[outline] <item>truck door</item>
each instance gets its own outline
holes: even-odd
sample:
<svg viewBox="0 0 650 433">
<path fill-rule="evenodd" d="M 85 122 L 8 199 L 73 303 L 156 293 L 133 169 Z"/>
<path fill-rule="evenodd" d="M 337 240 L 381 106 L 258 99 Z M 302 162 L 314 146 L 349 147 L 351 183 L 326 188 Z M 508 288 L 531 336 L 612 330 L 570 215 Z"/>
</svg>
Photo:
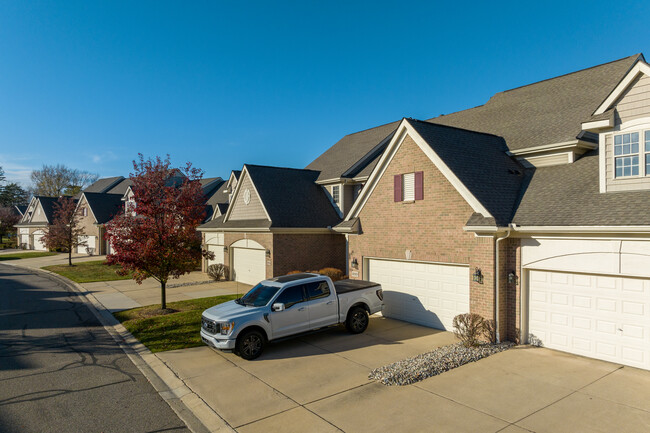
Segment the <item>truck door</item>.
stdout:
<svg viewBox="0 0 650 433">
<path fill-rule="evenodd" d="M 316 329 L 338 323 L 338 302 L 337 295 L 331 290 L 327 281 L 321 281 L 305 284 L 310 321 L 310 329 Z"/>
<path fill-rule="evenodd" d="M 309 309 L 305 300 L 304 285 L 297 285 L 284 288 L 272 303 L 283 303 L 286 308 L 282 311 L 272 311 L 270 314 L 270 321 L 274 339 L 284 337 L 309 330 Z"/>
</svg>

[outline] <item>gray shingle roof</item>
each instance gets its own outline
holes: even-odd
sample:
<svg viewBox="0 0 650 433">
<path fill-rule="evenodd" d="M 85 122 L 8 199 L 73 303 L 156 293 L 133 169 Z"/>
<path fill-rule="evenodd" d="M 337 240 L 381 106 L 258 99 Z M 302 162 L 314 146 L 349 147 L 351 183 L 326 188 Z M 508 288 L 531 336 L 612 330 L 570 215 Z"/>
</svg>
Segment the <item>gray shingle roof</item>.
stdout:
<svg viewBox="0 0 650 433">
<path fill-rule="evenodd" d="M 220 216 L 211 221 L 199 226 L 199 230 L 204 229 L 231 229 L 235 230 L 240 229 L 249 229 L 253 228 L 262 229 L 267 229 L 271 227 L 271 222 L 265 219 L 259 220 L 241 220 L 229 221 L 224 223 L 223 220 L 225 215 L 220 215 Z"/>
<path fill-rule="evenodd" d="M 209 190 L 203 192 L 206 196 L 206 221 L 209 221 L 213 214 L 215 209 L 218 205 L 223 203 L 227 204 L 228 200 L 228 193 L 224 192 L 226 181 L 218 177 L 219 181 L 210 186 Z"/>
<path fill-rule="evenodd" d="M 106 192 L 106 193 L 111 194 L 119 194 L 124 195 L 126 192 L 128 188 L 132 183 L 130 179 L 129 178 L 125 178 Z"/>
<path fill-rule="evenodd" d="M 123 202 L 122 201 L 122 195 L 118 194 L 96 193 L 92 193 L 84 192 L 86 199 L 91 210 L 96 219 L 98 224 L 103 224 L 108 222 L 115 216 L 122 211 Z"/>
<path fill-rule="evenodd" d="M 252 165 L 247 164 L 246 168 L 272 221 L 272 227 L 301 228 L 323 228 L 337 225 L 341 220 L 322 187 L 315 183 L 320 173 L 312 170 L 284 168 Z"/>
<path fill-rule="evenodd" d="M 83 190 L 83 192 L 98 193 L 103 193 L 114 187 L 121 181 L 125 178 L 121 176 L 113 177 L 103 178 L 99 179 L 89 186 Z"/>
<path fill-rule="evenodd" d="M 375 148 L 382 141 L 396 130 L 399 122 L 393 122 L 384 125 L 347 135 L 340 140 L 307 166 L 306 169 L 320 171 L 319 181 L 339 178 L 355 164 Z M 346 177 L 354 177 L 367 166 L 358 167 L 356 173 L 351 173 Z M 368 162 L 376 162 L 376 158 Z"/>
<path fill-rule="evenodd" d="M 411 119 L 406 119 L 452 171 L 471 193 L 490 213 L 498 225 L 507 225 L 510 221 L 519 195 L 523 177 L 523 167 L 513 159 L 506 155 L 506 144 L 502 137 Z"/>
<path fill-rule="evenodd" d="M 639 191 L 599 193 L 599 182 L 598 149 L 587 154 L 572 164 L 538 168 L 534 171 L 513 219 L 514 223 L 524 226 L 555 226 L 650 225 L 650 200 L 648 191 Z"/>
<path fill-rule="evenodd" d="M 638 59 L 643 56 L 639 54 L 615 61 L 525 86 L 498 93 L 482 106 L 430 119 L 429 122 L 453 126 L 504 136 L 510 150 L 518 150 L 548 144 L 552 144 L 574 140 L 581 130 L 581 123 L 590 118 L 595 109 L 602 103 Z"/>
</svg>

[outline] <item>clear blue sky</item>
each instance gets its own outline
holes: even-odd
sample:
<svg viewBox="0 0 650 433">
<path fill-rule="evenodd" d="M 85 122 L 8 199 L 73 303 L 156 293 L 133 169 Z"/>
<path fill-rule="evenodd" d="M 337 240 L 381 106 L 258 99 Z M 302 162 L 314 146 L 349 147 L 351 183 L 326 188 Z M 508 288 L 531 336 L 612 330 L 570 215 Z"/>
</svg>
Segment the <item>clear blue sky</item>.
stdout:
<svg viewBox="0 0 650 433">
<path fill-rule="evenodd" d="M 482 104 L 497 92 L 645 51 L 650 57 L 650 2 L 601 1 L 579 2 L 439 2 L 325 1 L 321 2 L 145 1 L 6 1 L 0 2 L 0 162 L 10 180 L 26 182 L 30 171 L 44 164 L 60 163 L 106 176 L 128 175 L 138 151 L 148 156 L 170 154 L 175 165 L 189 161 L 206 171 L 206 176 L 225 176 L 245 163 L 303 167 L 346 134 L 407 117 L 424 119 Z"/>
</svg>

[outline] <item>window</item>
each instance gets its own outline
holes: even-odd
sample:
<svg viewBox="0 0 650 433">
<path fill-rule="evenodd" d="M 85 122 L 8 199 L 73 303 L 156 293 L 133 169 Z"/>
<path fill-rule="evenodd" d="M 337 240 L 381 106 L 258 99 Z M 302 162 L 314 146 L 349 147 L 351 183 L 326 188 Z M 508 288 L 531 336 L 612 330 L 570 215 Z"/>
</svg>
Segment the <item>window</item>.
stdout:
<svg viewBox="0 0 650 433">
<path fill-rule="evenodd" d="M 423 199 L 423 172 L 418 172 L 408 173 L 394 176 L 394 202 L 411 202 Z"/>
<path fill-rule="evenodd" d="M 334 203 L 338 206 L 340 205 L 340 186 L 338 185 L 336 185 L 332 187 L 332 198 Z"/>
<path fill-rule="evenodd" d="M 294 305 L 298 303 L 303 302 L 304 298 L 303 291 L 303 285 L 298 285 L 296 286 L 288 287 L 281 293 L 275 301 L 275 303 L 281 303 L 285 304 L 285 309 L 287 309 Z"/>
<path fill-rule="evenodd" d="M 88 215 L 87 210 L 86 206 L 85 208 L 84 206 L 81 210 L 82 217 L 83 215 L 84 217 Z"/>
<path fill-rule="evenodd" d="M 638 131 L 633 133 L 614 135 L 615 170 L 615 177 L 620 177 L 639 176 L 639 135 Z"/>
<path fill-rule="evenodd" d="M 305 285 L 307 292 L 307 296 L 309 300 L 324 298 L 328 297 L 330 294 L 328 283 L 324 281 L 320 282 L 309 283 Z"/>
</svg>

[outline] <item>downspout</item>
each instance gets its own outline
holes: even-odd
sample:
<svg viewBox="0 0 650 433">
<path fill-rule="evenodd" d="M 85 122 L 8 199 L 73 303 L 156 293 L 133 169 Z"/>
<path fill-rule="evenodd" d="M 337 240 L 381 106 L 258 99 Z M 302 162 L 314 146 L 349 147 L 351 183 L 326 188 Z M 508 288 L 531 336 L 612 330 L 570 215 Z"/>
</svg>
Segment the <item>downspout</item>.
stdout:
<svg viewBox="0 0 650 433">
<path fill-rule="evenodd" d="M 500 292 L 499 287 L 500 278 L 499 277 L 500 273 L 499 266 L 499 243 L 503 240 L 509 237 L 511 233 L 511 229 L 512 225 L 510 224 L 507 229 L 506 235 L 501 237 L 497 238 L 495 244 L 495 322 L 496 342 L 500 344 L 499 319 L 499 296 Z"/>
</svg>

